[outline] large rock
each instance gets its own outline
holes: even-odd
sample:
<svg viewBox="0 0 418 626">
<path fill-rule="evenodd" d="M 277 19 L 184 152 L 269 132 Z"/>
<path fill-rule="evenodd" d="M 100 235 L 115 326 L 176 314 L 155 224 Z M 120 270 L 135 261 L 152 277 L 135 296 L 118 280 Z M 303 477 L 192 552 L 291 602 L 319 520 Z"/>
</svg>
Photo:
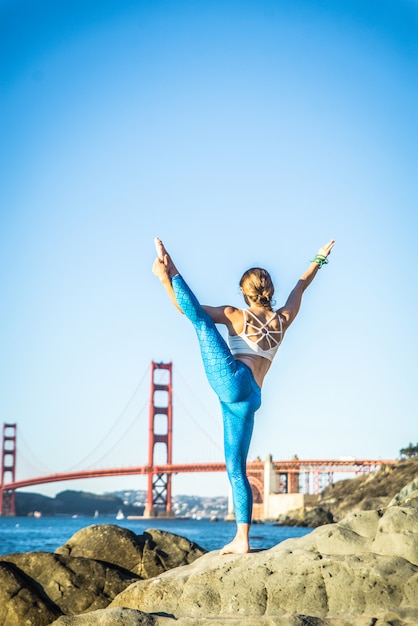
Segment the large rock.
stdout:
<svg viewBox="0 0 418 626">
<path fill-rule="evenodd" d="M 418 475 L 404 487 L 393 498 L 389 505 L 390 506 L 399 505 L 397 506 L 404 505 L 418 507 Z"/>
<path fill-rule="evenodd" d="M 61 609 L 58 614 L 62 613 L 72 615 L 107 607 L 114 597 L 139 578 L 132 573 L 100 561 L 78 557 L 71 557 L 45 552 L 32 552 L 34 553 L 16 554 L 2 557 L 3 565 L 10 564 L 26 580 L 30 580 L 36 589 L 41 589 L 50 606 Z M 25 624 L 22 616 L 21 625 Z"/>
<path fill-rule="evenodd" d="M 133 582 L 140 578 L 139 572 L 145 577 L 154 576 L 173 567 L 189 563 L 206 552 L 195 544 L 182 537 L 158 530 L 149 530 L 140 536 L 114 525 L 94 525 L 80 531 L 55 553 L 39 552 L 2 556 L 0 562 L 0 626 L 45 626 L 64 614 L 66 619 L 79 614 L 82 624 L 99 624 L 118 623 L 101 611 L 122 591 Z M 153 624 L 152 618 L 137 611 L 122 612 L 121 624 L 147 626 Z"/>
<path fill-rule="evenodd" d="M 284 541 L 270 550 L 243 555 L 220 556 L 218 552 L 209 553 L 187 566 L 167 572 L 154 579 L 134 583 L 114 599 L 109 607 L 124 607 L 176 617 L 179 625 L 189 623 L 200 624 L 203 617 L 210 624 L 230 623 L 231 618 L 241 619 L 241 623 L 248 624 L 247 620 L 259 620 L 258 624 L 291 624 L 283 620 L 301 619 L 307 615 L 305 624 L 338 624 L 356 625 L 383 624 L 418 624 L 418 510 L 412 507 L 392 507 L 382 511 L 366 511 L 353 514 L 339 523 L 320 527 L 305 537 Z"/>
<path fill-rule="evenodd" d="M 155 529 L 148 529 L 141 535 L 137 535 L 131 531 L 112 524 L 90 525 L 80 530 L 63 546 L 56 550 L 57 554 L 68 555 L 102 560 L 128 570 L 143 578 L 150 578 L 176 567 L 189 564 L 207 552 L 203 548 L 183 537 L 168 532 Z"/>
<path fill-rule="evenodd" d="M 330 510 L 321 506 L 307 506 L 301 508 L 289 511 L 284 514 L 278 515 L 276 523 L 277 525 L 286 526 L 296 526 L 301 527 L 316 528 L 319 526 L 332 523 L 335 521 Z"/>
<path fill-rule="evenodd" d="M 326 618 L 322 619 L 312 618 L 305 615 L 290 615 L 279 617 L 253 617 L 249 616 L 224 618 L 198 617 L 184 617 L 178 618 L 156 615 L 151 615 L 135 610 L 122 607 L 96 611 L 83 616 L 61 617 L 50 626 L 354 626 L 353 622 L 342 619 L 331 620 Z M 403 622 L 398 621 L 398 614 L 392 613 L 385 615 L 383 619 L 372 623 L 366 619 L 356 621 L 355 626 L 402 626 Z"/>
<path fill-rule="evenodd" d="M 6 556 L 0 563 L 0 622 L 3 626 L 176 626 L 418 626 L 418 511 L 411 496 L 417 491 L 412 488 L 407 499 L 409 505 L 397 505 L 405 500 L 397 498 L 396 505 L 385 509 L 355 512 L 337 523 L 320 527 L 303 538 L 288 540 L 268 550 L 244 555 L 221 555 L 217 552 L 207 553 L 182 537 L 156 531 L 146 531 L 142 537 L 114 526 L 91 527 L 60 549 L 64 554 L 37 553 Z M 125 567 L 129 563 L 145 573 L 155 567 L 160 570 L 174 563 L 183 564 L 150 579 L 141 580 Z M 101 602 L 107 603 L 113 598 L 107 608 L 99 608 Z M 114 597 L 120 583 L 123 590 Z M 73 555 L 77 551 L 90 557 Z M 139 579 L 130 585 L 131 577 Z"/>
<path fill-rule="evenodd" d="M 5 626 L 46 626 L 62 614 L 58 607 L 53 604 L 34 581 L 28 578 L 11 563 L 0 561 L 0 625 Z"/>
<path fill-rule="evenodd" d="M 166 619 L 155 616 L 149 615 L 137 610 L 122 607 L 112 609 L 102 610 L 98 610 L 91 613 L 78 616 L 64 616 L 53 622 L 54 626 L 162 626 L 166 623 L 172 626 L 178 626 L 170 619 Z"/>
</svg>

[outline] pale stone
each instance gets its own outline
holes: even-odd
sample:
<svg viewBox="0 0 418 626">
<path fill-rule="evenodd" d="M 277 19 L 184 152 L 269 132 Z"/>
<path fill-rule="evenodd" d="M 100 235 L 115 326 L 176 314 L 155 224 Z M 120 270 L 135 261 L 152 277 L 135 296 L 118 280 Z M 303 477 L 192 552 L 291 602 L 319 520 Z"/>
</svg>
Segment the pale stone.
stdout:
<svg viewBox="0 0 418 626">
<path fill-rule="evenodd" d="M 174 567 L 187 564 L 206 553 L 203 548 L 183 537 L 164 531 L 156 529 L 147 529 L 140 536 L 131 531 L 112 524 L 99 524 L 86 527 L 75 533 L 66 544 L 56 550 L 57 554 L 95 559 L 99 559 L 128 570 L 143 578 L 148 578 L 156 576 Z"/>
<path fill-rule="evenodd" d="M 338 523 L 320 527 L 304 537 L 287 540 L 268 550 L 242 555 L 222 555 L 218 552 L 207 553 L 185 538 L 151 529 L 140 536 L 111 525 L 97 526 L 73 537 L 57 554 L 33 553 L 6 556 L 0 559 L 0 625 L 12 626 L 188 626 L 418 626 L 418 511 L 410 497 L 408 505 L 352 513 Z M 156 577 L 140 580 L 139 571 L 147 575 L 157 571 Z M 128 563 L 137 573 L 129 571 Z"/>
<path fill-rule="evenodd" d="M 53 622 L 53 626 L 163 626 L 163 623 L 157 617 L 151 616 L 136 610 L 123 608 L 117 608 L 115 609 L 99 610 L 86 614 L 78 616 L 64 616 Z M 168 622 L 174 625 L 172 619 Z"/>
<path fill-rule="evenodd" d="M 418 499 L 418 476 L 411 481 L 402 489 L 395 495 L 389 504 L 389 506 L 393 506 L 397 505 L 401 506 L 405 504 L 412 504 L 416 507 L 418 505 L 413 503 Z"/>
<path fill-rule="evenodd" d="M 412 563 L 418 566 L 418 545 L 416 531 L 418 524 L 418 509 L 410 507 L 389 507 L 379 522 L 376 535 L 371 547 L 371 550 L 377 554 L 396 555 L 403 557 Z"/>
<path fill-rule="evenodd" d="M 116 597 L 110 606 L 124 606 L 150 613 L 162 612 L 180 619 L 205 617 L 227 623 L 232 617 L 284 619 L 285 615 L 309 615 L 310 624 L 319 623 L 311 620 L 348 620 L 348 624 L 357 624 L 361 618 L 371 621 L 383 618 L 383 614 L 402 611 L 404 623 L 418 623 L 418 566 L 413 562 L 418 543 L 418 518 L 413 509 L 394 508 L 376 512 L 360 512 L 334 525 L 322 526 L 305 537 L 288 540 L 269 550 L 242 555 L 221 555 L 217 552 L 208 553 L 187 566 L 169 571 L 152 580 L 136 582 Z"/>
</svg>

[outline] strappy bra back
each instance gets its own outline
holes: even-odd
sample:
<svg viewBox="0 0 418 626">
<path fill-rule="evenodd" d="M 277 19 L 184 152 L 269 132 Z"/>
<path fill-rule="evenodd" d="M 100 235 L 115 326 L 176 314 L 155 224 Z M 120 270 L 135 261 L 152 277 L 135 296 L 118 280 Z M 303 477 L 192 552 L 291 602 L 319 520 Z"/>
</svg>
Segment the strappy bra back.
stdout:
<svg viewBox="0 0 418 626">
<path fill-rule="evenodd" d="M 243 310 L 244 324 L 243 330 L 240 334 L 234 335 L 228 335 L 228 340 L 230 349 L 233 356 L 254 353 L 267 359 L 272 361 L 279 347 L 283 337 L 282 321 L 280 316 L 275 312 L 264 324 L 250 309 Z M 274 330 L 268 327 L 276 316 L 279 321 L 280 326 L 280 330 Z M 269 346 L 264 349 L 261 344 Z"/>
</svg>

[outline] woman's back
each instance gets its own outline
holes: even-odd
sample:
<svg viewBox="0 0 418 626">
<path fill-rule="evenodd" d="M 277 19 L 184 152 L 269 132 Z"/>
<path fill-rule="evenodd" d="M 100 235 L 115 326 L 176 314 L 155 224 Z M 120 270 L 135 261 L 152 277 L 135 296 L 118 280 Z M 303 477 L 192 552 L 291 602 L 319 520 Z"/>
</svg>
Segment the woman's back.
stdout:
<svg viewBox="0 0 418 626">
<path fill-rule="evenodd" d="M 240 309 L 229 307 L 224 307 L 225 322 L 228 329 L 228 339 L 230 348 L 234 358 L 246 364 L 252 371 L 257 384 L 261 387 L 265 376 L 284 336 L 284 327 L 282 319 L 279 313 L 263 307 L 256 307 L 252 306 L 247 309 Z"/>
</svg>

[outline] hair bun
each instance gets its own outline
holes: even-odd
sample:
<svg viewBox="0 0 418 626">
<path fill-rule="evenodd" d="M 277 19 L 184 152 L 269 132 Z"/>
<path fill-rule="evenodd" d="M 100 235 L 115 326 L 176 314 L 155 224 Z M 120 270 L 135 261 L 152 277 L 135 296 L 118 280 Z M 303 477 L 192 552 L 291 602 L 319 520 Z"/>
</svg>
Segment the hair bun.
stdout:
<svg viewBox="0 0 418 626">
<path fill-rule="evenodd" d="M 274 287 L 270 276 L 266 269 L 254 267 L 246 271 L 241 278 L 240 283 L 239 282 L 244 297 L 248 298 L 253 302 L 266 309 L 271 309 L 274 291 Z"/>
</svg>

